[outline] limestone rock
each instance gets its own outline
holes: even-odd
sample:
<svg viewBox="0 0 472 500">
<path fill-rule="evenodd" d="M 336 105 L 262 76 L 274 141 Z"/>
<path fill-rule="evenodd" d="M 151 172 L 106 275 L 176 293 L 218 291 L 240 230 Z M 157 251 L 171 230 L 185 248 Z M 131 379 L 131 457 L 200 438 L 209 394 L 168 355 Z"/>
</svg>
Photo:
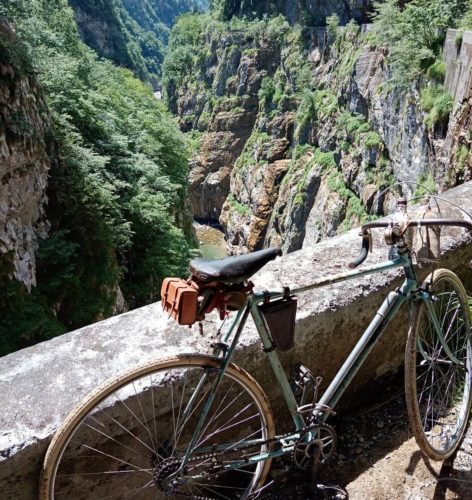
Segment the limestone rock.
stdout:
<svg viewBox="0 0 472 500">
<path fill-rule="evenodd" d="M 367 45 L 365 46 L 354 67 L 347 97 L 349 109 L 353 112 L 359 112 L 369 116 L 373 128 L 379 133 L 392 161 L 392 168 L 395 178 L 400 182 L 415 181 L 423 175 L 428 164 L 430 152 L 428 144 L 428 136 L 426 128 L 423 122 L 423 115 L 418 106 L 419 98 L 419 90 L 414 86 L 409 93 L 401 93 L 396 89 L 387 92 L 382 89 L 389 79 L 389 74 L 385 59 L 385 54 L 374 49 Z"/>
<path fill-rule="evenodd" d="M 229 34 L 209 41 L 212 55 L 207 61 L 205 71 L 206 81 L 199 81 L 196 93 L 185 85 L 178 91 L 176 107 L 182 130 L 188 130 L 196 125 L 203 134 L 200 150 L 193 158 L 191 164 L 189 197 L 194 216 L 198 218 L 217 220 L 220 215 L 224 202 L 230 191 L 230 174 L 247 141 L 253 130 L 257 118 L 259 101 L 258 94 L 262 79 L 276 70 L 280 49 L 277 45 L 269 44 L 263 40 L 246 50 L 241 51 L 241 34 Z M 275 143 L 270 153 L 273 162 L 284 157 L 284 152 L 289 146 L 283 141 Z M 203 89 L 207 86 L 211 86 L 212 94 L 220 99 L 211 109 Z"/>
<path fill-rule="evenodd" d="M 306 22 L 308 16 L 311 25 L 316 26 L 324 26 L 326 17 L 336 12 L 340 17 L 341 23 L 346 24 L 352 17 L 359 22 L 366 22 L 373 0 L 293 0 L 289 1 L 283 0 L 276 0 L 271 2 L 276 11 L 284 15 L 291 24 Z M 255 12 L 261 16 L 267 12 L 267 1 L 257 0 L 252 2 L 232 1 L 231 13 L 237 15 L 251 15 Z"/>
<path fill-rule="evenodd" d="M 287 172 L 291 161 L 282 159 L 268 164 L 257 164 L 237 172 L 232 181 L 231 195 L 225 203 L 222 210 L 220 221 L 224 227 L 228 242 L 233 248 L 240 247 L 244 250 L 254 251 L 263 247 L 266 231 L 278 193 L 280 183 Z M 245 206 L 250 206 L 250 210 L 243 210 Z"/>
<path fill-rule="evenodd" d="M 417 81 L 412 83 L 410 89 L 393 88 L 387 60 L 388 51 L 370 45 L 367 39 L 352 33 L 341 45 L 332 43 L 323 28 L 310 29 L 304 33 L 302 42 L 290 36 L 277 40 L 255 36 L 246 38 L 240 34 L 208 35 L 211 55 L 205 65 L 206 85 L 218 96 L 214 105 L 203 104 L 202 83 L 185 83 L 178 99 L 181 119 L 186 116 L 197 117 L 198 129 L 204 132 L 201 149 L 192 162 L 190 197 L 195 216 L 203 218 L 219 218 L 233 252 L 249 251 L 273 244 L 280 244 L 287 253 L 349 229 L 366 219 L 369 213 L 382 215 L 390 210 L 395 194 L 380 194 L 388 186 L 399 183 L 403 193 L 408 195 L 416 191 L 411 182 L 434 182 L 440 189 L 471 179 L 471 95 L 463 92 L 471 72 L 455 62 L 469 60 L 470 46 L 467 35 L 458 54 L 447 48 L 453 39 L 449 33 L 445 51 L 452 72 L 446 81 L 460 82 L 462 101 L 457 103 L 447 129 L 428 130 L 425 124 L 425 114 L 419 105 L 420 93 Z M 274 2 L 292 23 L 299 16 L 302 3 L 309 15 L 324 17 L 336 11 L 342 19 L 363 19 L 372 2 L 366 0 L 334 1 L 315 0 L 304 2 Z M 300 77 L 311 80 L 310 85 L 303 83 L 304 93 L 298 87 Z M 267 76 L 268 81 L 260 93 L 261 83 Z M 252 2 L 251 7 L 257 10 L 259 2 Z"/>
<path fill-rule="evenodd" d="M 0 57 L 0 243 L 1 272 L 20 281 L 30 288 L 36 284 L 35 255 L 38 237 L 46 237 L 48 226 L 44 212 L 48 171 L 50 167 L 49 153 L 54 146 L 49 136 L 52 121 L 47 111 L 47 105 L 44 97 L 33 74 L 15 67 Z M 0 24 L 0 38 L 14 42 L 14 36 L 6 24 Z"/>
</svg>

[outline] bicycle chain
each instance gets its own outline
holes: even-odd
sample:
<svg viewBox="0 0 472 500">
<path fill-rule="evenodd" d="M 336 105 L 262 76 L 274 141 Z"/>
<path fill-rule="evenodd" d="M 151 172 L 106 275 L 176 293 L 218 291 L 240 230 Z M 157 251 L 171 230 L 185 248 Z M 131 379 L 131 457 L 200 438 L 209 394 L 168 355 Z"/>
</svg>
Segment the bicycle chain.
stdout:
<svg viewBox="0 0 472 500">
<path fill-rule="evenodd" d="M 244 450 L 244 447 L 240 447 L 236 448 L 231 448 L 216 452 L 197 456 L 189 458 L 188 463 L 198 462 L 204 460 L 217 460 L 218 457 L 238 451 Z M 247 448 L 257 446 L 270 446 L 270 444 L 278 442 L 293 435 L 293 432 L 289 432 L 270 439 L 256 445 L 255 444 L 245 447 Z M 216 476 L 221 473 L 222 463 L 218 463 L 218 465 L 214 465 L 208 472 L 203 472 L 201 476 L 205 479 Z M 300 438 L 296 441 L 299 441 L 302 436 L 316 429 L 319 425 L 313 424 L 304 427 L 298 431 Z M 190 496 L 177 492 L 178 495 L 187 497 L 193 500 L 215 500 L 210 497 Z M 330 428 L 334 431 L 333 427 L 323 423 L 322 425 Z M 243 455 L 240 459 L 246 460 L 249 458 Z M 212 471 L 216 468 L 220 469 L 217 471 Z"/>
</svg>

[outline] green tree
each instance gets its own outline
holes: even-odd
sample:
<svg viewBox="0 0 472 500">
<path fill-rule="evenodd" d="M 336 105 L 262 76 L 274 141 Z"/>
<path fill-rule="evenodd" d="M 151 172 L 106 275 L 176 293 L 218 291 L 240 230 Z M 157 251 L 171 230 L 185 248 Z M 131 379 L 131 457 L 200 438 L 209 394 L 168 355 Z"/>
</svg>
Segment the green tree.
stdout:
<svg viewBox="0 0 472 500">
<path fill-rule="evenodd" d="M 119 286 L 129 306 L 135 307 L 158 299 L 161 280 L 168 274 L 185 275 L 189 257 L 190 234 L 184 232 L 188 218 L 185 206 L 188 162 L 187 146 L 174 121 L 162 104 L 154 98 L 151 88 L 136 79 L 130 71 L 103 60 L 80 41 L 73 13 L 64 0 L 18 0 L 0 6 L 0 14 L 5 15 L 14 23 L 18 41 L 12 45 L 0 37 L 0 57 L 13 63 L 16 75 L 36 73 L 47 97 L 49 110 L 53 117 L 55 150 L 51 152 L 52 166 L 49 177 L 47 215 L 51 228 L 48 238 L 41 241 L 37 259 L 37 287 L 30 293 L 17 282 L 0 277 L 0 355 L 111 315 Z"/>
<path fill-rule="evenodd" d="M 340 20 L 339 16 L 335 13 L 330 16 L 326 18 L 327 33 L 332 39 L 336 39 L 336 38 L 338 34 L 340 24 Z"/>
<path fill-rule="evenodd" d="M 398 0 L 387 0 L 383 2 L 377 2 L 373 5 L 375 10 L 374 21 L 374 31 L 379 43 L 389 48 L 389 61 L 392 72 L 392 82 L 402 88 L 407 88 L 411 82 L 429 67 L 436 59 L 441 50 L 447 28 L 456 26 L 459 19 L 458 12 L 464 12 L 467 0 L 414 0 L 410 2 L 402 9 Z"/>
</svg>

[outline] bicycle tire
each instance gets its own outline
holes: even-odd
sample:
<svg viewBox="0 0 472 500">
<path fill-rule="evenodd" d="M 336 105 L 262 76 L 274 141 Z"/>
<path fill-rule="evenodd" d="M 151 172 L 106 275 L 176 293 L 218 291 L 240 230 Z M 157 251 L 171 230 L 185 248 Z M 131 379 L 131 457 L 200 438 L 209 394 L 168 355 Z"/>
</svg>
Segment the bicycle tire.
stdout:
<svg viewBox="0 0 472 500">
<path fill-rule="evenodd" d="M 472 379 L 472 348 L 470 311 L 467 294 L 459 278 L 452 272 L 446 269 L 439 269 L 430 274 L 425 281 L 425 286 L 436 299 L 431 303 L 441 326 L 446 345 L 455 357 L 456 361 L 447 354 L 443 343 L 438 335 L 424 300 L 414 304 L 412 319 L 407 341 L 405 361 L 405 387 L 407 408 L 410 424 L 417 443 L 424 454 L 431 459 L 441 461 L 451 456 L 459 446 L 467 426 L 471 403 Z"/>
<path fill-rule="evenodd" d="M 155 480 L 163 480 L 175 471 L 180 456 L 186 448 L 185 442 L 192 434 L 213 377 L 217 374 L 221 366 L 221 361 L 209 356 L 197 355 L 181 355 L 140 366 L 108 381 L 87 396 L 69 415 L 56 433 L 48 449 L 43 465 L 40 488 L 40 500 L 57 500 L 68 497 L 76 500 L 102 498 L 181 498 L 183 493 L 188 498 L 243 498 L 263 484 L 270 468 L 271 460 L 246 465 L 236 470 L 201 479 L 202 483 L 192 482 L 191 473 L 185 471 L 190 483 L 176 487 L 175 494 L 165 495 Z M 274 438 L 274 423 L 270 405 L 265 394 L 257 382 L 246 371 L 230 363 L 225 371 L 199 437 L 194 454 L 196 460 L 186 467 L 201 474 L 215 465 L 213 460 L 202 458 L 205 447 L 220 445 L 235 447 L 235 443 L 249 438 L 264 441 Z M 194 393 L 198 395 L 189 415 L 179 420 L 185 403 Z M 194 389 L 205 372 L 207 377 L 200 394 Z M 224 456 L 224 460 L 236 460 L 241 453 L 236 451 Z M 267 445 L 257 445 L 256 453 L 267 450 Z"/>
</svg>

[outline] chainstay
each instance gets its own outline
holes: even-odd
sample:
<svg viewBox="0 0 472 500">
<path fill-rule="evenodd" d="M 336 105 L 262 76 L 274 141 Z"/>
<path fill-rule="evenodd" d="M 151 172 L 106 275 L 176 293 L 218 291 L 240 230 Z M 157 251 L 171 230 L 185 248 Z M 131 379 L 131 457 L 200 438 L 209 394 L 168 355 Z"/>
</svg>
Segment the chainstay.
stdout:
<svg viewBox="0 0 472 500">
<path fill-rule="evenodd" d="M 256 444 L 252 444 L 245 447 L 240 445 L 236 448 L 230 448 L 217 452 L 209 453 L 196 456 L 190 457 L 187 463 L 192 463 L 202 461 L 214 460 L 218 461 L 218 458 L 236 452 L 240 452 L 253 447 L 270 446 L 271 444 L 278 443 L 281 441 L 294 435 L 294 432 L 289 432 Z M 216 477 L 226 471 L 224 463 L 219 462 L 209 466 L 209 471 L 201 473 L 201 477 L 206 479 Z M 312 424 L 304 427 L 298 431 L 299 436 L 298 441 L 304 435 L 320 427 L 320 426 L 333 428 L 325 423 L 321 424 Z M 176 495 L 194 500 L 215 500 L 211 497 L 204 497 L 176 492 Z M 241 460 L 245 461 L 249 457 L 242 454 Z"/>
<path fill-rule="evenodd" d="M 266 446 L 270 446 L 271 444 L 280 442 L 280 441 L 293 436 L 294 432 L 288 432 L 290 433 L 283 434 L 262 442 L 255 444 L 251 444 L 246 446 L 239 446 L 236 448 L 230 448 L 217 452 L 205 454 L 189 458 L 189 462 L 193 462 L 201 460 L 207 460 L 218 457 L 241 451 L 248 448 Z M 312 431 L 316 429 L 320 425 L 311 425 L 303 428 L 298 431 L 298 434 L 302 435 Z M 248 457 L 242 455 L 241 459 L 244 460 Z M 327 426 L 326 424 L 322 424 L 323 426 Z M 223 466 L 223 463 L 218 465 Z"/>
</svg>

